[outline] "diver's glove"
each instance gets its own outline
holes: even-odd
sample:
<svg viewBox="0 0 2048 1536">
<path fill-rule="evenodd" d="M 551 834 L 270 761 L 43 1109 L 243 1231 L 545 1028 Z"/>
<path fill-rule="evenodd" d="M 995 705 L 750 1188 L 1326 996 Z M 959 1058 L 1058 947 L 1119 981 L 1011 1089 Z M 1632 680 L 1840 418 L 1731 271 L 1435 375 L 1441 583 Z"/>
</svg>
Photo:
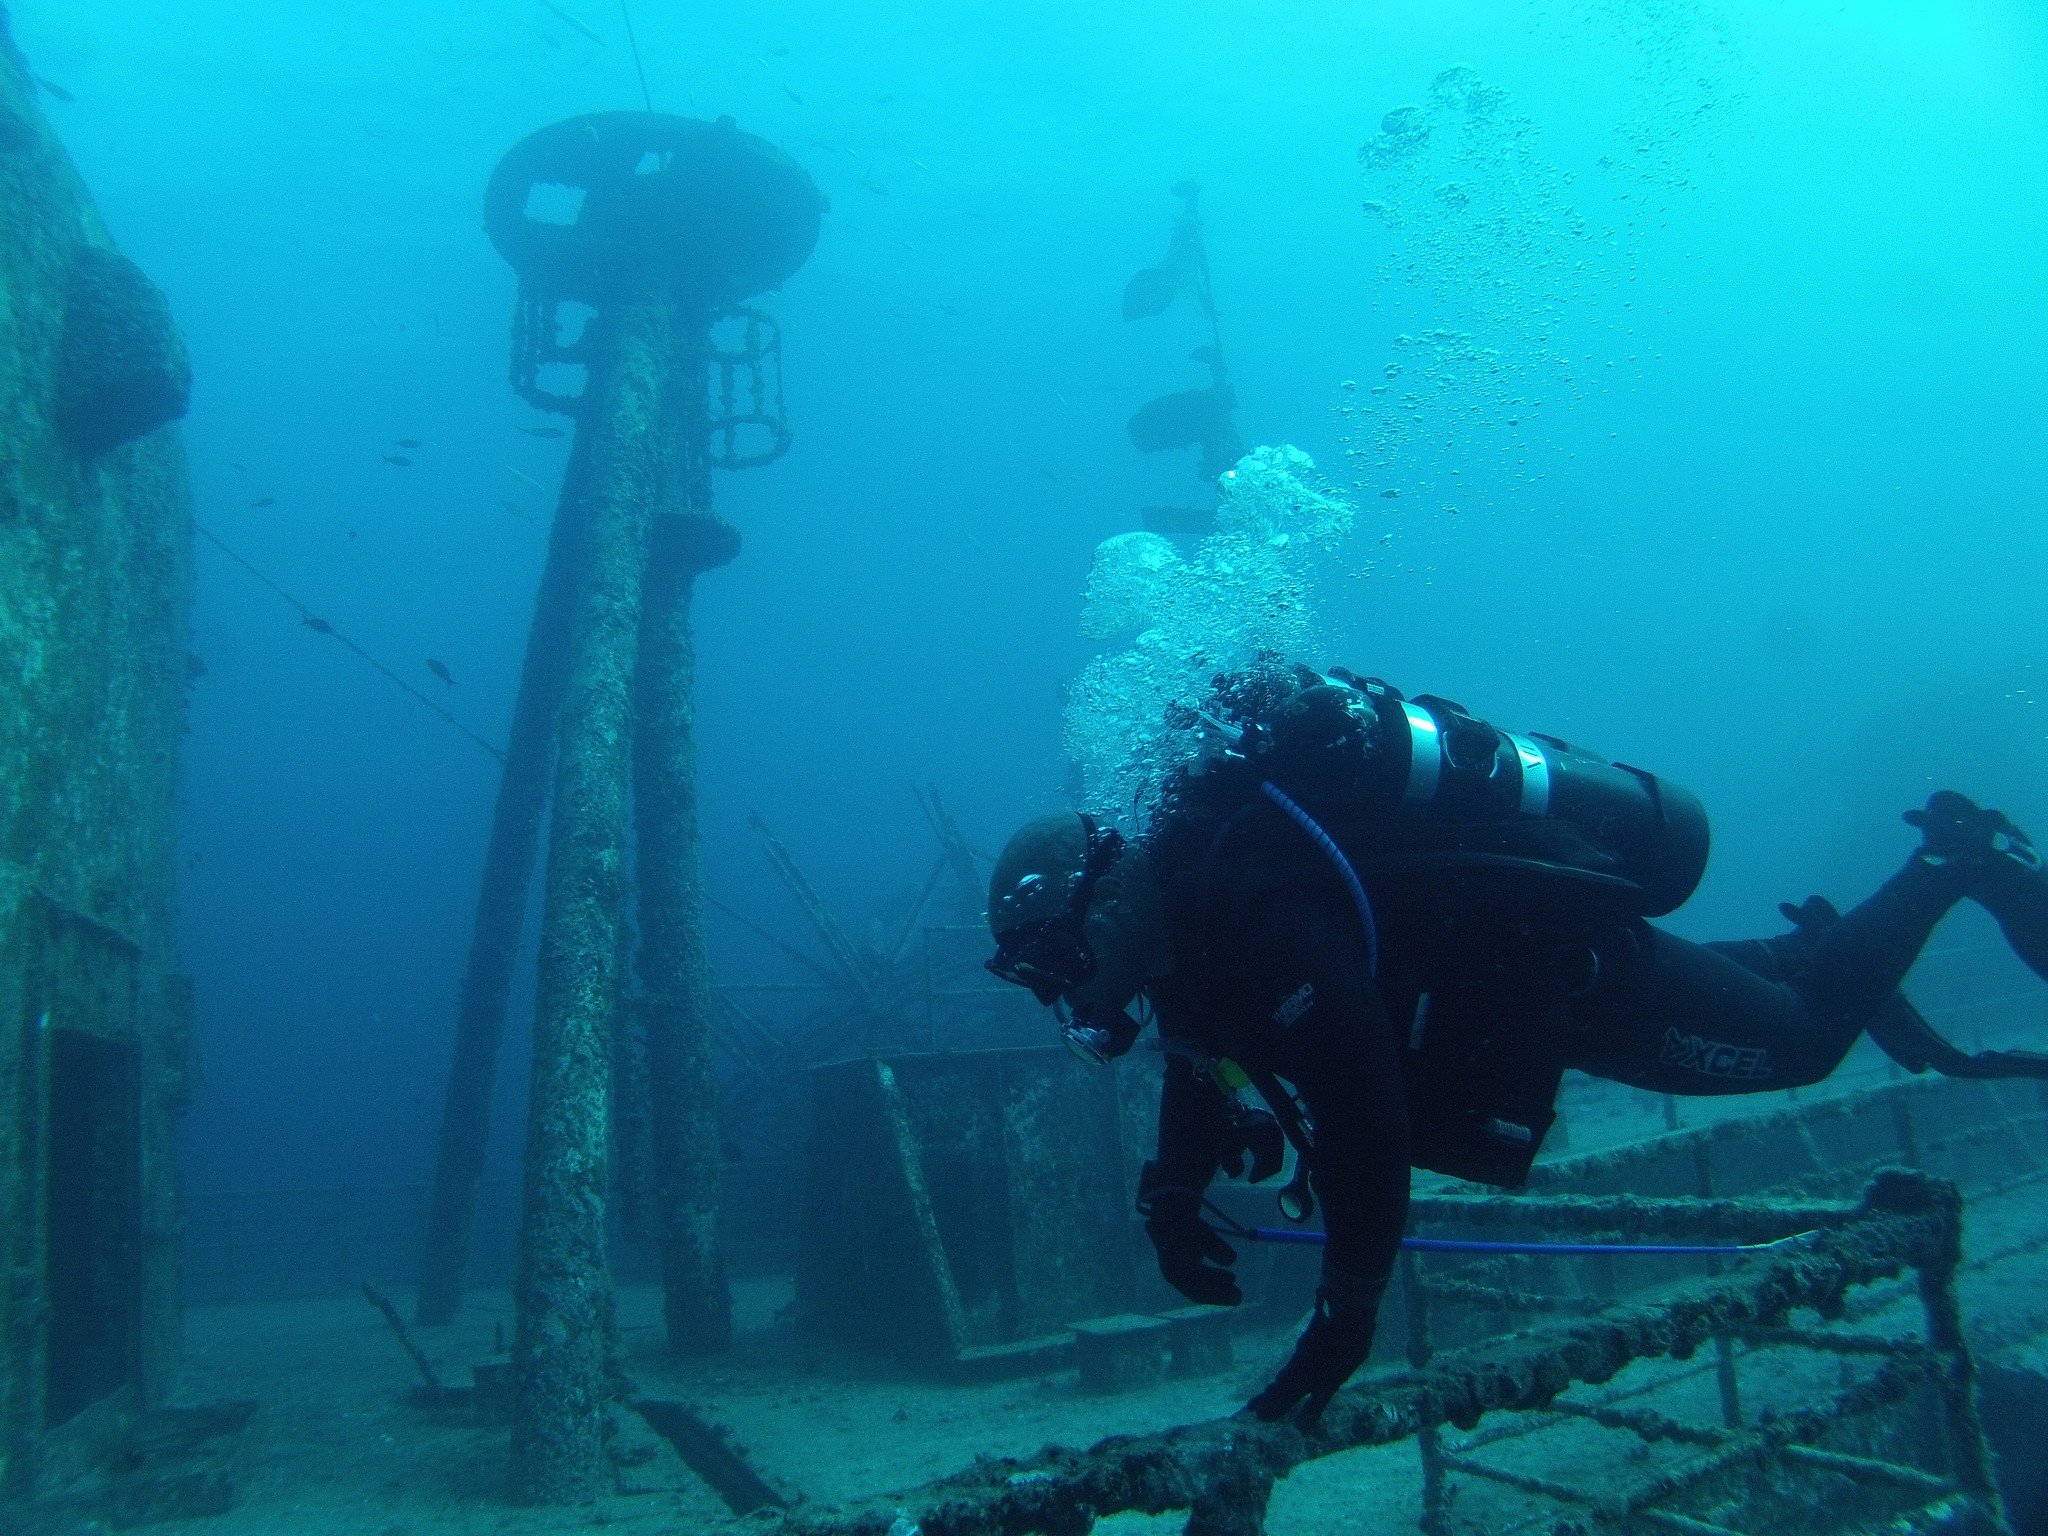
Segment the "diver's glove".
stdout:
<svg viewBox="0 0 2048 1536">
<path fill-rule="evenodd" d="M 1299 1405 L 1298 1423 L 1311 1428 L 1333 1396 L 1365 1361 L 1370 1351 L 1376 1314 L 1385 1281 L 1326 1269 L 1311 1319 L 1293 1353 L 1271 1384 L 1248 1403 L 1249 1412 L 1268 1423 L 1289 1416 Z"/>
<path fill-rule="evenodd" d="M 1201 1218 L 1201 1195 L 1192 1189 L 1167 1185 L 1156 1161 L 1146 1163 L 1140 1176 L 1138 1206 L 1145 1219 L 1145 1230 L 1156 1251 L 1161 1275 L 1175 1289 L 1195 1303 L 1216 1306 L 1236 1306 L 1244 1299 L 1231 1269 L 1237 1252 Z"/>
<path fill-rule="evenodd" d="M 1243 1178 L 1252 1183 L 1259 1183 L 1277 1173 L 1284 1164 L 1286 1137 L 1277 1118 L 1266 1110 L 1240 1105 L 1233 1107 L 1227 1141 L 1218 1160 L 1220 1171 L 1228 1178 Z"/>
</svg>

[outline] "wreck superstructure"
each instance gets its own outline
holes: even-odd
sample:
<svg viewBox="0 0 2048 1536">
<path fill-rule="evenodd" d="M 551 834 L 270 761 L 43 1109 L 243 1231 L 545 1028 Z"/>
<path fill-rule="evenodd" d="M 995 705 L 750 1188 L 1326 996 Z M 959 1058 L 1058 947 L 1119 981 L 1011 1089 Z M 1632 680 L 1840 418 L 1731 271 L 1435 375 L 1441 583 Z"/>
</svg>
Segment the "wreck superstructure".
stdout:
<svg viewBox="0 0 2048 1536">
<path fill-rule="evenodd" d="M 112 244 L 72 166 L 39 112 L 35 82 L 8 39 L 0 10 L 0 1497 L 30 1493 L 63 1475 L 110 1431 L 168 1393 L 178 1358 L 179 1222 L 170 1130 L 186 1092 L 189 994 L 172 952 L 175 775 L 186 684 L 190 514 L 181 446 L 168 424 L 185 411 L 190 369 L 164 297 Z"/>
</svg>

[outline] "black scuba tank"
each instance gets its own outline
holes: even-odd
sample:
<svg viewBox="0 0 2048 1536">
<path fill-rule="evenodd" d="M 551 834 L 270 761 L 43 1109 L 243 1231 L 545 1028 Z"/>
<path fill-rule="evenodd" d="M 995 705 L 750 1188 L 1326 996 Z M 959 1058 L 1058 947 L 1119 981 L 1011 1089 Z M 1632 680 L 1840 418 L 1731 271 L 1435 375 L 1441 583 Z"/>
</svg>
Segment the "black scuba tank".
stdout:
<svg viewBox="0 0 2048 1536">
<path fill-rule="evenodd" d="M 1641 917 L 1663 916 L 1681 906 L 1697 888 L 1707 864 L 1711 834 L 1704 807 L 1691 792 L 1663 777 L 1597 756 L 1551 735 L 1503 731 L 1447 699 L 1424 694 L 1410 699 L 1385 682 L 1335 670 L 1327 676 L 1301 669 L 1298 689 L 1247 725 L 1232 751 L 1256 777 L 1270 779 L 1323 819 L 1342 844 L 1346 829 L 1377 828 L 1366 840 L 1428 863 L 1570 880 L 1602 890 L 1613 904 Z"/>
</svg>

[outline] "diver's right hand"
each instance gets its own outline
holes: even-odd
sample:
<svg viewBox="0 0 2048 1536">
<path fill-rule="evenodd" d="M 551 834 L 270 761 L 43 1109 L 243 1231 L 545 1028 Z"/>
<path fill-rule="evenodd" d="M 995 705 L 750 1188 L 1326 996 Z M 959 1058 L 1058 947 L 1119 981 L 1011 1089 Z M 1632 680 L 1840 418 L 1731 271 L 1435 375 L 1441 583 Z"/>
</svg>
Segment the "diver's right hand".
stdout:
<svg viewBox="0 0 2048 1536">
<path fill-rule="evenodd" d="M 1215 1306 L 1234 1306 L 1242 1303 L 1242 1292 L 1231 1270 L 1237 1251 L 1202 1219 L 1199 1195 L 1184 1189 L 1163 1189 L 1150 1194 L 1145 1207 L 1145 1230 L 1157 1253 L 1161 1274 L 1170 1285 L 1193 1302 Z"/>
</svg>

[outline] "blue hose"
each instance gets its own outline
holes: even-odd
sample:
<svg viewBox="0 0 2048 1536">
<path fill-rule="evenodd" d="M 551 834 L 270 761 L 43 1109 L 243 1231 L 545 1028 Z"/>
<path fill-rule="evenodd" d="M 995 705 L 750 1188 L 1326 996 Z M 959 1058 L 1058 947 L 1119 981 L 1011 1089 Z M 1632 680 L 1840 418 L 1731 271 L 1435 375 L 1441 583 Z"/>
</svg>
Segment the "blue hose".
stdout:
<svg viewBox="0 0 2048 1536">
<path fill-rule="evenodd" d="M 1379 967 L 1379 952 L 1377 924 L 1368 894 L 1350 862 L 1336 842 L 1310 814 L 1271 781 L 1264 781 L 1260 787 L 1265 796 L 1301 828 L 1331 861 L 1345 884 L 1362 923 L 1367 947 L 1369 975 L 1376 980 Z"/>
</svg>

